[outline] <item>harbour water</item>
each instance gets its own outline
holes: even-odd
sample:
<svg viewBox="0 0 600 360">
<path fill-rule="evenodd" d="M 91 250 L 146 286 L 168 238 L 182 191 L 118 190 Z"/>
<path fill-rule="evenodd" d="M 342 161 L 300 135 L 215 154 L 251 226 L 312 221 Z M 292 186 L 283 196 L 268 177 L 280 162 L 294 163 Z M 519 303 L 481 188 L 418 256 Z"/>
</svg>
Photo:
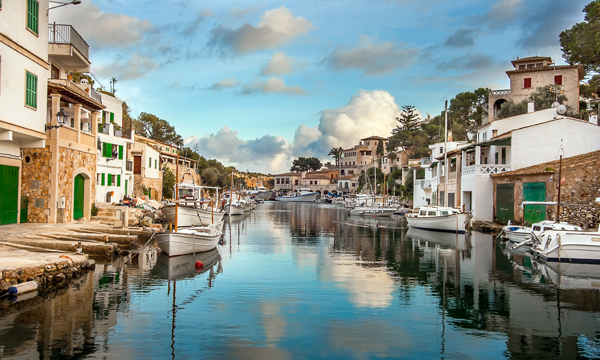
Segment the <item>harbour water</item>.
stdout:
<svg viewBox="0 0 600 360">
<path fill-rule="evenodd" d="M 150 249 L 100 265 L 76 281 L 69 289 L 0 307 L 0 359 L 167 359 L 171 358 L 246 359 L 316 359 L 427 358 L 483 359 L 520 358 L 600 358 L 600 267 L 595 265 L 547 265 L 531 259 L 524 250 L 514 254 L 488 234 L 475 233 L 469 237 L 403 229 L 402 218 L 349 218 L 344 209 L 328 204 L 266 202 L 251 214 L 232 218 L 225 226 L 224 244 L 215 252 L 170 259 Z M 204 268 L 194 267 L 197 260 L 204 261 Z"/>
</svg>

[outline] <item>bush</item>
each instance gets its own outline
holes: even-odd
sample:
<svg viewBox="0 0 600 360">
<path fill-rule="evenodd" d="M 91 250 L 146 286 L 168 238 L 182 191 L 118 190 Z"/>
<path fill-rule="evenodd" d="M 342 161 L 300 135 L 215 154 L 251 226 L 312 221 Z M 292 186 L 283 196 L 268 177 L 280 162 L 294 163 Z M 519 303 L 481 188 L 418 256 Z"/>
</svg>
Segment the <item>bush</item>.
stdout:
<svg viewBox="0 0 600 360">
<path fill-rule="evenodd" d="M 97 216 L 99 211 L 98 207 L 97 207 L 96 203 L 93 203 L 91 210 L 91 215 L 93 216 Z"/>
</svg>

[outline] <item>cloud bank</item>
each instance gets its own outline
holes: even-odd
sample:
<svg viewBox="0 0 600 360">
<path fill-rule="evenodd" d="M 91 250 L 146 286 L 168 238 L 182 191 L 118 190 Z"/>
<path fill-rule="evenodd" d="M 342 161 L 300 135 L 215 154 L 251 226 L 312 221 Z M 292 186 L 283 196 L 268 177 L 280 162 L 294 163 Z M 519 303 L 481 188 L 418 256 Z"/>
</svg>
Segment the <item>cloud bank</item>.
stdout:
<svg viewBox="0 0 600 360">
<path fill-rule="evenodd" d="M 318 125 L 311 128 L 302 123 L 296 130 L 292 143 L 280 136 L 266 135 L 257 139 L 245 140 L 240 138 L 238 132 L 225 126 L 215 133 L 206 135 L 202 137 L 194 136 L 189 137 L 184 140 L 186 146 L 197 149 L 200 155 L 210 158 L 215 158 L 229 165 L 233 165 L 240 169 L 258 171 L 268 173 L 279 173 L 289 171 L 292 161 L 299 156 L 314 156 L 320 158 L 323 162 L 331 161 L 327 154 L 332 147 L 338 147 L 349 148 L 357 144 L 359 139 L 374 135 L 388 137 L 395 126 L 395 117 L 399 116 L 400 110 L 392 95 L 385 91 L 377 90 L 373 91 L 360 91 L 343 106 L 335 109 L 322 110 Z"/>
</svg>

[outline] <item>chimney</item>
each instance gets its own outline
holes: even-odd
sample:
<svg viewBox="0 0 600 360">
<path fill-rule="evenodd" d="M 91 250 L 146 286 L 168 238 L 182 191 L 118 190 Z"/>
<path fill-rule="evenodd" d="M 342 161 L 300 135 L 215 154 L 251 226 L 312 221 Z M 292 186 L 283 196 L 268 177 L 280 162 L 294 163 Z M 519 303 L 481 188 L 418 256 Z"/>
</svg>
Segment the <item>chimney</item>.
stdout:
<svg viewBox="0 0 600 360">
<path fill-rule="evenodd" d="M 528 113 L 531 113 L 535 111 L 535 103 L 533 101 L 529 101 L 531 102 L 528 102 Z"/>
</svg>

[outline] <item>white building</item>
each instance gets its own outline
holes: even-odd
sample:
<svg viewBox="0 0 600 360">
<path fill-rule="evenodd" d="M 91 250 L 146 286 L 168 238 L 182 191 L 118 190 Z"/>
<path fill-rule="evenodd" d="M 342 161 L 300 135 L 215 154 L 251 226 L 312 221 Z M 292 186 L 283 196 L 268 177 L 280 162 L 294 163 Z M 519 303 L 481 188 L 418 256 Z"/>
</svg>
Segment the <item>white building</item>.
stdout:
<svg viewBox="0 0 600 360">
<path fill-rule="evenodd" d="M 102 103 L 106 106 L 98 125 L 97 182 L 96 201 L 101 203 L 104 202 L 110 203 L 122 200 L 124 196 L 132 196 L 134 184 L 133 171 L 133 162 L 128 160 L 127 156 L 128 152 L 128 147 L 131 147 L 134 141 L 134 129 L 127 129 L 123 128 L 122 114 L 122 101 L 115 97 L 107 94 L 101 93 Z"/>
<path fill-rule="evenodd" d="M 48 1 L 3 1 L 0 5 L 0 225 L 20 222 L 19 214 L 21 206 L 21 148 L 45 148 L 46 131 L 47 81 L 50 67 L 48 60 Z"/>
</svg>

